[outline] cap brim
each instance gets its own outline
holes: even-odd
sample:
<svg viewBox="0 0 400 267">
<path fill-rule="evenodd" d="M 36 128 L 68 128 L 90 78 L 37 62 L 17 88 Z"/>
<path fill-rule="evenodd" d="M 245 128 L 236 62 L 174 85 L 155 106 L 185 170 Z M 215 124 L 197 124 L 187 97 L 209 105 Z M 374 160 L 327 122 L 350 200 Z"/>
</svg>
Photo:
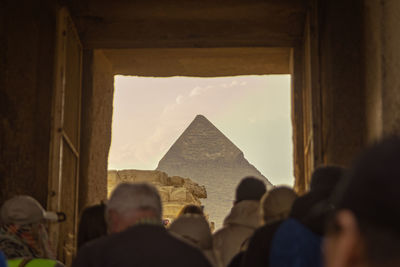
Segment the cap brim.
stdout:
<svg viewBox="0 0 400 267">
<path fill-rule="evenodd" d="M 44 211 L 43 214 L 43 219 L 51 221 L 56 221 L 54 222 L 58 221 L 58 216 L 56 212 Z"/>
</svg>

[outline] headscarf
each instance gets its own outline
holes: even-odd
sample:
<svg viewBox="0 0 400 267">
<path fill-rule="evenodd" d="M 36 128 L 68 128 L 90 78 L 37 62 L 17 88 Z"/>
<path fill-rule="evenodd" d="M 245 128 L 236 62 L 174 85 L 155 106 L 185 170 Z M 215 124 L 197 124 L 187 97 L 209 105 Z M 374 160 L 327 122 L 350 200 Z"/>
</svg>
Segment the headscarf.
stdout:
<svg viewBox="0 0 400 267">
<path fill-rule="evenodd" d="M 35 223 L 33 224 L 18 225 L 16 224 L 7 224 L 0 226 L 0 250 L 5 254 L 8 259 L 19 258 L 42 258 L 55 259 L 55 256 L 51 246 L 45 226 L 41 223 Z"/>
</svg>

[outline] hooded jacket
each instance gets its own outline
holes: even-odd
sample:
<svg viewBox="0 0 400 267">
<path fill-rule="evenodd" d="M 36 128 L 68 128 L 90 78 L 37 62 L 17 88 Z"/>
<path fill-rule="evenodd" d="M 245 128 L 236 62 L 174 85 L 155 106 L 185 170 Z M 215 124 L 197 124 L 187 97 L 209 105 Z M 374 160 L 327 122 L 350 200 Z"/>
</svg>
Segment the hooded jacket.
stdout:
<svg viewBox="0 0 400 267">
<path fill-rule="evenodd" d="M 203 216 L 195 214 L 188 215 L 183 215 L 179 217 L 170 225 L 169 230 L 172 233 L 176 235 L 192 245 L 198 247 L 204 254 L 212 265 L 214 267 L 222 267 L 222 264 L 218 254 L 216 252 L 213 247 L 213 243 L 212 236 L 209 224 Z"/>
<path fill-rule="evenodd" d="M 223 265 L 227 266 L 236 254 L 241 251 L 241 247 L 245 244 L 256 229 L 256 228 L 260 226 L 261 219 L 259 207 L 259 201 L 249 200 L 245 200 L 238 203 L 233 206 L 229 215 L 225 219 L 223 228 L 216 232 L 213 237 L 214 248 L 219 252 Z"/>
</svg>

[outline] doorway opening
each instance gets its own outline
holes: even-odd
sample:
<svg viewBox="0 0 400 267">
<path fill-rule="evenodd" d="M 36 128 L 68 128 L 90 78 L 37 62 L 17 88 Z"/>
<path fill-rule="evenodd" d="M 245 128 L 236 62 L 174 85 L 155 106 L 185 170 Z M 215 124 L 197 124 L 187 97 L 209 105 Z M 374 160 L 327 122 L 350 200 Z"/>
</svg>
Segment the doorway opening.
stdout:
<svg viewBox="0 0 400 267">
<path fill-rule="evenodd" d="M 291 110 L 291 75 L 248 75 L 208 78 L 186 77 L 178 76 L 162 78 L 116 75 L 115 79 L 114 106 L 112 132 L 112 140 L 108 163 L 109 173 L 109 192 L 118 181 L 133 179 L 136 174 L 125 170 L 140 170 L 142 177 L 144 174 L 143 170 L 152 171 L 157 170 L 166 172 L 171 184 L 161 185 L 160 174 L 145 174 L 151 176 L 150 180 L 158 186 L 179 187 L 177 183 L 171 182 L 171 177 L 178 176 L 190 179 L 200 187 L 205 186 L 208 198 L 203 198 L 192 191 L 195 203 L 198 199 L 205 207 L 205 211 L 215 223 L 216 228 L 220 227 L 224 218 L 228 213 L 234 199 L 234 189 L 239 181 L 219 174 L 220 179 L 213 179 L 213 174 L 207 174 L 200 170 L 181 169 L 175 170 L 160 162 L 172 162 L 180 155 L 168 152 L 188 141 L 192 146 L 187 150 L 194 149 L 200 165 L 205 163 L 203 157 L 222 157 L 227 162 L 232 159 L 226 156 L 237 152 L 236 148 L 244 154 L 244 159 L 265 177 L 274 185 L 286 184 L 293 187 L 293 152 Z M 172 217 L 184 203 L 190 202 L 184 190 L 160 189 L 164 204 L 164 213 Z M 210 151 L 220 146 L 212 143 L 222 139 L 228 139 L 232 144 L 227 141 L 219 141 L 227 151 Z M 258 175 L 246 169 L 243 173 L 243 177 L 247 175 Z M 193 131 L 199 131 L 199 138 L 187 129 L 189 125 Z M 198 120 L 200 114 L 209 122 Z M 212 130 L 214 125 L 217 130 Z M 211 136 L 207 136 L 207 130 Z"/>
</svg>

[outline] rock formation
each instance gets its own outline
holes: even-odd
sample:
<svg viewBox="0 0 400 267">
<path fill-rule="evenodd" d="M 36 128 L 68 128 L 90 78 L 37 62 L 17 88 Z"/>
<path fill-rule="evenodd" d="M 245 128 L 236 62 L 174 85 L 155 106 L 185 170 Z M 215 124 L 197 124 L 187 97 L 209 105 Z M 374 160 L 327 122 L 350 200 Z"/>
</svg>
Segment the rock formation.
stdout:
<svg viewBox="0 0 400 267">
<path fill-rule="evenodd" d="M 108 172 L 108 192 L 110 194 L 116 185 L 122 182 L 147 182 L 156 186 L 160 193 L 163 204 L 163 217 L 167 219 L 173 220 L 182 208 L 184 205 L 191 204 L 201 205 L 200 198 L 207 198 L 207 193 L 205 187 L 201 186 L 189 179 L 176 176 L 169 177 L 165 172 L 158 171 L 138 170 L 124 170 L 118 171 L 112 170 Z"/>
<path fill-rule="evenodd" d="M 205 205 L 206 211 L 210 214 L 211 220 L 215 221 L 217 227 L 221 226 L 223 219 L 227 214 L 231 208 L 234 197 L 234 191 L 239 181 L 246 176 L 254 176 L 264 180 L 267 186 L 271 187 L 272 185 L 257 169 L 246 160 L 242 151 L 234 144 L 206 118 L 198 114 L 194 120 L 172 146 L 158 164 L 157 170 L 163 171 L 172 176 L 175 175 L 183 177 L 189 177 L 196 182 L 206 186 L 208 194 L 208 198 L 202 201 Z"/>
</svg>

